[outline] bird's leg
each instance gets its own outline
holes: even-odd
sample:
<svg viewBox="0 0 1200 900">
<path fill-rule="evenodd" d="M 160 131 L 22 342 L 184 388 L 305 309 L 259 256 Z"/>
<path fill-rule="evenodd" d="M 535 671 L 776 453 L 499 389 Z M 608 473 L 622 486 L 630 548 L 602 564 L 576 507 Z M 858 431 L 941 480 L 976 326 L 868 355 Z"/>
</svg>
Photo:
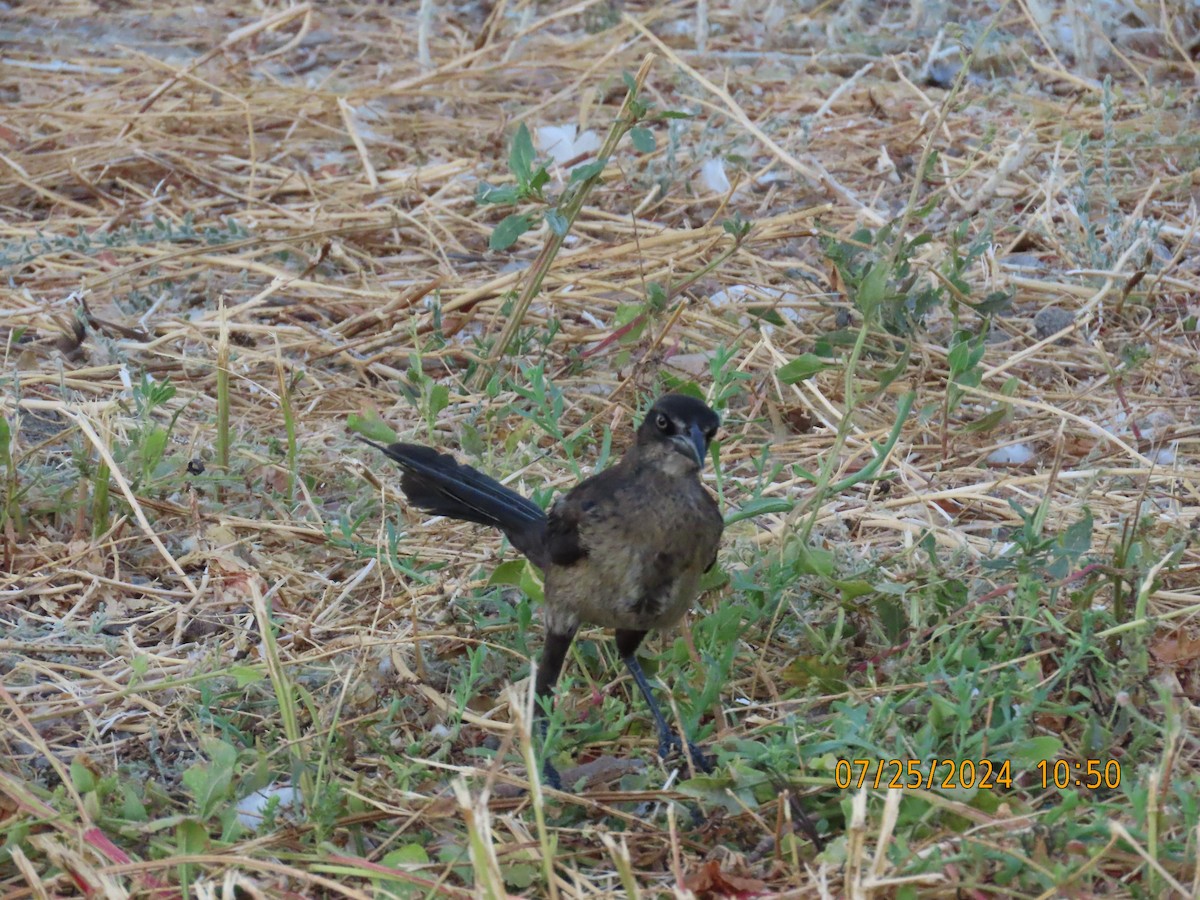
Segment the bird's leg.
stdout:
<svg viewBox="0 0 1200 900">
<path fill-rule="evenodd" d="M 543 778 L 550 787 L 556 790 L 562 790 L 561 777 L 549 761 L 545 741 L 547 730 L 546 710 L 553 698 L 554 689 L 562 669 L 567 653 L 576 633 L 575 627 L 565 631 L 556 631 L 548 630 L 546 636 L 536 675 L 535 693 L 538 708 L 535 712 L 536 729 L 542 745 L 541 750 L 543 757 Z"/>
<path fill-rule="evenodd" d="M 616 642 L 618 651 L 645 699 L 658 728 L 659 746 L 658 750 L 661 758 L 666 760 L 673 750 L 683 753 L 683 746 L 679 736 L 667 723 L 656 700 L 636 655 L 636 650 L 645 636 L 645 631 L 618 629 L 616 633 Z M 712 772 L 712 767 L 708 758 L 700 748 L 689 740 L 687 743 L 688 751 L 695 766 L 703 772 Z"/>
</svg>

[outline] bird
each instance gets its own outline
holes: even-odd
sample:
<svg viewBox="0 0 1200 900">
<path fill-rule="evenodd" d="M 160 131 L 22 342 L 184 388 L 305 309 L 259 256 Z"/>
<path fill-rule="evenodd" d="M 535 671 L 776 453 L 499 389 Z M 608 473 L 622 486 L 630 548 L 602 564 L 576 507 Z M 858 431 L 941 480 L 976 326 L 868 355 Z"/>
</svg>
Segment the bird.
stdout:
<svg viewBox="0 0 1200 900">
<path fill-rule="evenodd" d="M 656 399 L 637 429 L 634 443 L 616 464 L 581 481 L 544 511 L 538 504 L 435 448 L 411 443 L 371 444 L 400 465 L 400 487 L 410 505 L 429 513 L 497 528 L 544 576 L 544 642 L 535 678 L 539 731 L 545 739 L 545 709 L 551 701 L 567 653 L 579 629 L 586 625 L 614 629 L 616 650 L 642 694 L 657 728 L 659 756 L 664 760 L 683 749 L 683 741 L 667 723 L 636 654 L 647 632 L 671 628 L 682 619 L 699 593 L 702 576 L 715 565 L 724 522 L 718 503 L 700 479 L 710 445 L 720 426 L 719 415 L 704 402 L 688 395 L 670 392 Z M 686 739 L 689 758 L 700 771 L 711 772 L 711 761 L 699 747 Z M 552 788 L 561 789 L 561 779 L 543 749 L 543 778 Z"/>
</svg>

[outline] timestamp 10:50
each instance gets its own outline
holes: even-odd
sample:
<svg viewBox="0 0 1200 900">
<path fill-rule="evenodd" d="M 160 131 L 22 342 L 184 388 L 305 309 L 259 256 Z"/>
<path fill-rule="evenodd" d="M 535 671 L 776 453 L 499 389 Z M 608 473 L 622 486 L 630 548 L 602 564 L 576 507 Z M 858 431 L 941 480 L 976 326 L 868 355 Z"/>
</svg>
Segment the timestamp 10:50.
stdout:
<svg viewBox="0 0 1200 900">
<path fill-rule="evenodd" d="M 859 789 L 869 786 L 873 789 L 988 789 L 999 787 L 1010 790 L 1013 786 L 1012 760 L 991 761 L 987 759 L 956 761 L 949 759 L 911 760 L 889 759 L 843 759 L 837 759 L 834 769 L 834 783 L 840 789 Z M 1056 788 L 1062 790 L 1072 787 L 1094 790 L 1102 788 L 1114 790 L 1120 786 L 1122 774 L 1120 763 L 1115 760 L 1088 759 L 1084 761 L 1059 759 L 1038 761 L 1033 768 L 1042 789 Z"/>
<path fill-rule="evenodd" d="M 1068 761 L 1064 759 L 1043 760 L 1036 763 L 1035 768 L 1043 788 L 1053 786 L 1059 789 L 1065 789 L 1071 786 L 1091 790 L 1102 788 L 1114 790 L 1120 787 L 1122 774 L 1120 762 L 1112 759 L 1105 761 L 1094 759 Z"/>
</svg>

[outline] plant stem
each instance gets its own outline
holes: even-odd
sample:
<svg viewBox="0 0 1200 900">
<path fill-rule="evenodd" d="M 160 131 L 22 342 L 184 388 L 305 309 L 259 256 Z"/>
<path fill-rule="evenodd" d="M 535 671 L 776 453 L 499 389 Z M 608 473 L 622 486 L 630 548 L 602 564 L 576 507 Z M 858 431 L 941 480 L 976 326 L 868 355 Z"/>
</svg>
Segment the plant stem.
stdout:
<svg viewBox="0 0 1200 900">
<path fill-rule="evenodd" d="M 601 169 L 568 189 L 558 211 L 567 223 L 561 235 L 548 228 L 548 239 L 531 267 L 530 274 L 517 299 L 498 340 L 493 347 L 487 361 L 476 373 L 476 386 L 485 385 L 492 377 L 521 326 L 533 299 L 538 293 L 552 263 L 591 191 L 600 181 L 603 173 Z M 625 98 L 620 112 L 598 154 L 598 160 L 607 161 L 612 155 L 622 137 L 638 123 L 639 115 L 634 113 L 634 105 L 655 59 L 654 54 L 648 54 L 644 59 Z"/>
</svg>

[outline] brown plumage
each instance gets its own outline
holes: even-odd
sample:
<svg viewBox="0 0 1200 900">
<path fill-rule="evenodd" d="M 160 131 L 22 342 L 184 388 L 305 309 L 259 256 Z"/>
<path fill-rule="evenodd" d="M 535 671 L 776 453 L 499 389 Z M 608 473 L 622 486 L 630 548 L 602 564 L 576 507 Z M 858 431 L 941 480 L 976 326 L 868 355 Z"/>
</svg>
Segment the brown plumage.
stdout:
<svg viewBox="0 0 1200 900">
<path fill-rule="evenodd" d="M 619 652 L 646 699 L 659 729 L 659 752 L 664 757 L 681 743 L 666 723 L 635 655 L 647 631 L 676 625 L 694 601 L 702 575 L 714 564 L 724 522 L 716 502 L 698 478 L 710 443 L 719 425 L 718 415 L 700 400 L 669 393 L 655 402 L 637 432 L 636 442 L 617 464 L 585 480 L 554 502 L 548 515 L 530 501 L 478 471 L 428 447 L 410 444 L 375 445 L 402 467 L 401 487 L 410 503 L 424 511 L 499 528 L 518 550 L 544 571 L 546 641 L 538 668 L 536 689 L 539 696 L 551 695 L 575 632 L 582 624 L 614 628 Z M 696 747 L 688 745 L 694 762 L 707 770 L 708 761 Z M 546 776 L 557 787 L 557 773 L 546 763 Z"/>
</svg>

